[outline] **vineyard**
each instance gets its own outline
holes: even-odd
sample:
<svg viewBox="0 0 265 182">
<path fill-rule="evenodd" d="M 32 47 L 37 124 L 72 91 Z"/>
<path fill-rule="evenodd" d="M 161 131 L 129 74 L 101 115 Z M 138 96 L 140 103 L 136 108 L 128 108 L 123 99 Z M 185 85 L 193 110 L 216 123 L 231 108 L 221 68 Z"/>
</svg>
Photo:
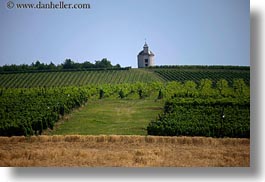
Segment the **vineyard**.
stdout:
<svg viewBox="0 0 265 182">
<path fill-rule="evenodd" d="M 170 82 L 164 83 L 160 82 L 144 83 L 139 82 L 128 84 L 103 84 L 89 85 L 81 87 L 69 86 L 71 87 L 15 88 L 6 88 L 0 90 L 0 135 L 8 136 L 15 135 L 38 135 L 48 128 L 52 129 L 55 123 L 66 114 L 70 113 L 74 109 L 86 104 L 90 104 L 89 100 L 108 99 L 124 99 L 131 100 L 139 99 L 143 100 L 146 99 L 168 101 L 174 98 L 178 104 L 174 104 L 170 109 L 164 109 L 165 113 L 156 122 L 151 122 L 149 127 L 147 128 L 148 134 L 157 135 L 196 135 L 220 137 L 226 136 L 235 137 L 249 137 L 249 105 L 250 97 L 249 88 L 242 79 L 234 80 L 232 88 L 226 80 L 219 80 L 214 88 L 212 80 L 204 79 L 198 83 L 191 81 L 186 81 L 185 83 L 175 82 Z M 227 117 L 220 128 L 220 117 L 219 117 L 221 110 Z M 170 111 L 174 112 L 168 118 L 166 113 Z M 170 132 L 167 132 L 168 125 L 175 125 L 170 128 Z M 165 108 L 169 105 L 167 101 L 164 107 Z M 224 130 L 229 133 L 220 132 L 220 130 Z M 162 127 L 158 124 L 163 122 Z M 165 119 L 166 125 L 163 124 Z M 179 133 L 179 128 L 182 128 Z"/>
<path fill-rule="evenodd" d="M 164 108 L 164 113 L 158 117 L 155 121 L 150 122 L 147 129 L 149 135 L 183 136 L 199 136 L 222 137 L 250 137 L 250 101 L 249 88 L 245 83 L 243 79 L 233 81 L 233 90 L 228 86 L 228 82 L 225 80 L 218 80 L 214 89 L 212 86 L 212 80 L 205 79 L 200 81 L 198 88 L 194 82 L 190 81 L 185 82 L 184 88 L 176 85 L 173 87 L 179 90 L 171 99 L 166 101 Z M 178 82 L 172 82 L 176 84 Z"/>
<path fill-rule="evenodd" d="M 143 69 L 128 69 L 82 70 L 40 71 L 32 71 L 16 73 L 12 72 L 0 73 L 0 135 L 8 136 L 17 135 L 38 135 L 42 134 L 44 130 L 53 129 L 56 122 L 64 118 L 64 116 L 79 107 L 90 104 L 94 101 L 106 99 L 115 100 L 128 100 L 129 105 L 131 100 L 151 100 L 156 103 L 159 100 L 162 105 L 156 106 L 158 108 L 164 104 L 164 113 L 158 115 L 156 120 L 149 123 L 149 125 L 139 125 L 138 128 L 147 128 L 136 133 L 155 135 L 178 135 L 225 137 L 249 137 L 250 115 L 250 72 L 249 67 L 217 66 L 175 66 L 171 67 L 158 67 Z M 146 105 L 146 109 L 150 112 L 154 106 L 150 105 Z M 117 128 L 121 127 L 128 128 L 124 123 L 124 126 L 114 126 Z"/>
<path fill-rule="evenodd" d="M 159 68 L 138 69 L 134 69 L 106 70 L 92 70 L 88 71 L 73 70 L 59 71 L 55 72 L 51 71 L 40 71 L 16 73 L 0 73 L 0 88 L 21 88 L 44 87 L 78 86 L 81 86 L 93 84 L 111 84 L 132 83 L 139 82 L 146 83 L 157 82 L 161 82 L 165 83 L 171 81 L 175 81 L 183 83 L 187 81 L 193 81 L 199 84 L 200 80 L 205 79 L 209 79 L 213 81 L 214 87 L 218 80 L 224 79 L 227 80 L 229 85 L 232 86 L 234 79 L 243 79 L 246 84 L 250 86 L 250 73 L 249 66 L 243 69 L 239 67 L 209 67 L 203 66 L 196 68 L 191 67 L 193 66 L 185 66 L 187 67 Z"/>
<path fill-rule="evenodd" d="M 1 105 L 0 112 L 0 135 L 8 136 L 17 135 L 33 135 L 42 134 L 42 131 L 48 128 L 53 129 L 54 124 L 62 117 L 73 109 L 79 107 L 87 101 L 87 97 L 85 91 L 79 88 L 58 88 L 54 89 L 15 89 L 1 90 L 0 95 L 1 95 L 0 100 Z"/>
<path fill-rule="evenodd" d="M 188 80 L 191 80 L 196 82 L 200 82 L 200 80 L 204 79 L 208 79 L 212 80 L 215 84 L 219 79 L 224 79 L 228 81 L 229 85 L 232 85 L 234 79 L 243 79 L 248 86 L 250 83 L 250 75 L 249 70 L 229 70 L 223 69 L 225 70 L 219 69 L 194 69 L 165 69 L 151 69 L 151 70 L 162 78 L 167 81 L 175 81 L 184 82 Z"/>
<path fill-rule="evenodd" d="M 159 81 L 164 81 L 160 77 L 149 72 L 143 70 L 135 69 L 131 69 L 129 70 L 114 70 L 92 71 L 75 71 L 53 72 L 19 73 L 0 74 L 0 87 L 9 88 L 21 88 L 42 87 L 46 87 L 77 86 L 81 86 L 91 84 L 105 84 L 110 83 L 112 84 L 125 83 L 146 82 L 144 83 Z"/>
<path fill-rule="evenodd" d="M 245 101 L 231 100 L 221 100 L 217 99 L 213 100 L 207 99 L 208 100 L 194 99 L 184 99 L 182 100 L 176 99 L 166 102 L 164 109 L 164 113 L 155 121 L 151 122 L 148 127 L 148 135 L 185 136 L 196 136 L 219 137 L 229 137 L 236 138 L 234 137 L 246 138 L 250 138 L 250 107 L 249 102 Z"/>
</svg>

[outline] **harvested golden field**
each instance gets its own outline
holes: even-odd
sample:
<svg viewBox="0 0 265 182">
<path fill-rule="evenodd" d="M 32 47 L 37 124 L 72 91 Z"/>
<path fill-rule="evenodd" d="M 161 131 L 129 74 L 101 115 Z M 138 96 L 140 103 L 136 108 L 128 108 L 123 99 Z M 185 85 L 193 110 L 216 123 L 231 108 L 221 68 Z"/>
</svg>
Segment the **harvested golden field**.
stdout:
<svg viewBox="0 0 265 182">
<path fill-rule="evenodd" d="M 144 136 L 121 136 L 114 135 L 106 136 L 102 135 L 94 136 L 68 135 L 70 136 L 34 136 L 29 138 L 25 137 L 0 137 L 0 166 L 56 166 L 61 167 L 65 166 L 70 167 L 96 167 L 100 166 L 113 167 L 111 166 L 120 167 L 228 167 L 232 166 L 237 167 L 250 167 L 250 139 L 244 139 L 225 138 L 221 139 L 201 137 L 166 137 Z"/>
</svg>

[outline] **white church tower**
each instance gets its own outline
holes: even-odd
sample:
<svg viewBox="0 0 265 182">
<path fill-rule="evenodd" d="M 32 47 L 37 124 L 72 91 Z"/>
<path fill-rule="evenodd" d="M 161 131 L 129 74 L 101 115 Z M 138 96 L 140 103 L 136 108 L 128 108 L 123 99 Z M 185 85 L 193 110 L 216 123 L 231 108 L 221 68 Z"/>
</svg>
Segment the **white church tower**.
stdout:
<svg viewBox="0 0 265 182">
<path fill-rule="evenodd" d="M 138 55 L 138 68 L 142 68 L 150 66 L 154 66 L 154 54 L 150 51 L 148 46 L 146 42 L 145 43 L 143 49 Z"/>
</svg>

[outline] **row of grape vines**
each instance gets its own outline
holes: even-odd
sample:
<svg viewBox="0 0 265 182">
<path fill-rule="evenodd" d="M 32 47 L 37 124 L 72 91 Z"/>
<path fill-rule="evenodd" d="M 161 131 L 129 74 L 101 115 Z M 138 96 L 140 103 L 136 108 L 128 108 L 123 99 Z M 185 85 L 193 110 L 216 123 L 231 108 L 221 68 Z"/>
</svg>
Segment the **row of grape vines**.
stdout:
<svg viewBox="0 0 265 182">
<path fill-rule="evenodd" d="M 13 89 L 1 90 L 0 93 L 0 135 L 8 136 L 17 135 L 26 135 L 41 134 L 43 130 L 48 128 L 53 129 L 54 123 L 58 121 L 60 117 L 68 113 L 73 109 L 79 107 L 87 102 L 87 95 L 84 89 L 78 88 L 74 88 L 68 87 L 70 88 L 36 89 Z"/>
<path fill-rule="evenodd" d="M 213 81 L 215 84 L 219 79 L 224 79 L 228 81 L 229 85 L 232 85 L 234 79 L 243 79 L 247 85 L 250 85 L 250 74 L 249 70 L 213 70 L 202 70 L 198 69 L 193 70 L 167 69 L 150 69 L 155 73 L 165 80 L 168 81 L 177 81 L 184 82 L 188 80 L 192 80 L 196 82 L 198 82 L 202 79 L 209 79 Z"/>
<path fill-rule="evenodd" d="M 250 105 L 249 100 L 227 99 L 195 99 L 185 98 L 183 99 L 174 99 L 166 102 L 164 108 L 164 113 L 158 117 L 158 119 L 150 122 L 147 128 L 149 136 L 150 135 L 183 136 L 196 136 L 219 137 L 231 137 L 250 138 Z"/>
<path fill-rule="evenodd" d="M 67 86 L 81 86 L 91 84 L 104 84 L 109 83 L 113 84 L 124 83 L 147 82 L 161 81 L 162 79 L 148 72 L 141 70 L 132 69 L 130 70 L 117 70 L 95 71 L 87 71 L 65 72 L 60 72 L 28 73 L 6 74 L 0 74 L 0 87 L 9 88 L 21 88 L 42 87 Z"/>
</svg>

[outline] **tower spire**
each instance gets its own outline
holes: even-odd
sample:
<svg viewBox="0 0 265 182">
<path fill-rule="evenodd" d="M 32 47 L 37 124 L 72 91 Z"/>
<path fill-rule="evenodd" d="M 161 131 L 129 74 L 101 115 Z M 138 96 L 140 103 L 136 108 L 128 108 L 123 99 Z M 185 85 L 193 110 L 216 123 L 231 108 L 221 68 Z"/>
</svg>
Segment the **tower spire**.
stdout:
<svg viewBox="0 0 265 182">
<path fill-rule="evenodd" d="M 145 37 L 145 42 L 144 47 L 148 47 L 148 46 L 146 42 L 146 38 Z"/>
</svg>

